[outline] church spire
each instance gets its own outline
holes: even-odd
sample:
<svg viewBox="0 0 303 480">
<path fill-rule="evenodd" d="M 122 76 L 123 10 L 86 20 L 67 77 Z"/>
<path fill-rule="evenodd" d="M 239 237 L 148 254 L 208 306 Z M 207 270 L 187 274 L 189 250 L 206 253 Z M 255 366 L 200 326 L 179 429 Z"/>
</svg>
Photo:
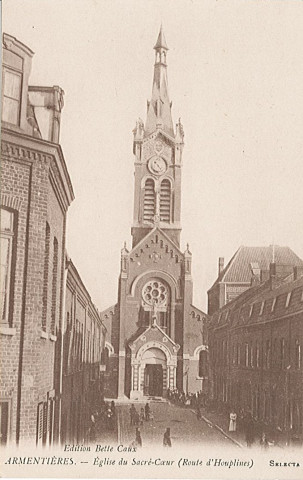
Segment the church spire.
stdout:
<svg viewBox="0 0 303 480">
<path fill-rule="evenodd" d="M 166 58 L 168 49 L 165 38 L 162 26 L 161 25 L 159 34 L 156 43 L 154 47 L 155 51 L 155 60 L 152 93 L 152 97 L 150 102 L 148 102 L 147 109 L 147 116 L 145 130 L 145 135 L 148 135 L 158 129 L 161 129 L 174 138 L 173 124 L 171 114 L 171 102 L 169 101 L 167 75 L 167 67 Z"/>
<path fill-rule="evenodd" d="M 160 30 L 156 44 L 154 47 L 155 50 L 163 48 L 163 49 L 168 50 L 168 49 L 165 38 L 162 25 L 161 23 Z"/>
</svg>

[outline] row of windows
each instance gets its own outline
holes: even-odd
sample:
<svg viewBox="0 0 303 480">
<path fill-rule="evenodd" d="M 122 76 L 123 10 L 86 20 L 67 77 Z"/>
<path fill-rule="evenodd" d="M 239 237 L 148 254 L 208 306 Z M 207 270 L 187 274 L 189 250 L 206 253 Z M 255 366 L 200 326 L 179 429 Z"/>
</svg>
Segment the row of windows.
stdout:
<svg viewBox="0 0 303 480">
<path fill-rule="evenodd" d="M 302 423 L 303 419 L 302 414 L 302 405 L 297 399 L 291 399 L 288 403 L 284 395 L 279 397 L 277 391 L 264 390 L 259 384 L 252 387 L 249 383 L 241 382 L 235 382 L 229 383 L 226 378 L 222 376 L 218 376 L 215 380 L 214 389 L 214 395 L 216 399 L 225 403 L 229 402 L 235 408 L 239 411 L 241 409 L 250 411 L 255 419 L 262 420 L 266 422 L 270 421 L 272 425 L 279 426 L 279 428 L 290 428 L 294 432 L 302 432 Z"/>
<path fill-rule="evenodd" d="M 267 340 L 263 347 L 263 365 L 262 362 L 262 354 L 260 345 L 258 342 L 252 343 L 233 343 L 230 361 L 234 365 L 249 367 L 254 368 L 259 368 L 263 366 L 264 369 L 278 368 L 283 369 L 289 366 L 296 369 L 301 369 L 302 365 L 302 356 L 300 340 L 296 339 L 293 343 L 292 347 L 293 357 L 293 364 L 291 365 L 287 355 L 286 340 L 283 338 L 273 340 L 273 342 Z M 212 359 L 215 365 L 228 365 L 229 361 L 228 341 L 223 339 L 220 343 L 215 343 L 212 353 Z"/>
<path fill-rule="evenodd" d="M 267 313 L 274 313 L 276 309 L 278 300 L 282 296 L 278 296 L 266 301 L 265 300 L 260 303 L 254 303 L 249 306 L 245 306 L 235 312 L 234 319 L 242 318 L 243 321 L 245 318 L 244 310 L 248 310 L 247 311 L 248 318 L 252 318 L 255 314 L 260 317 Z M 285 302 L 283 303 L 283 307 L 287 309 L 291 306 L 294 296 L 295 290 L 294 291 L 288 292 L 285 298 Z M 230 316 L 231 312 L 230 310 L 223 310 L 219 315 L 217 321 L 219 323 L 223 321 L 227 322 Z M 303 303 L 303 288 L 299 293 L 299 301 Z"/>
<path fill-rule="evenodd" d="M 265 306 L 266 303 L 270 303 L 270 307 L 269 309 L 270 313 L 274 313 L 276 308 L 277 302 L 278 297 L 274 297 L 274 298 L 268 301 L 269 302 L 262 301 L 260 305 L 255 304 L 250 305 L 249 317 L 252 317 L 253 314 L 255 309 L 259 305 L 259 309 L 257 313 L 260 317 L 264 314 Z M 293 292 L 292 291 L 287 293 L 285 300 L 284 307 L 287 308 L 291 305 L 292 296 Z M 301 292 L 300 299 L 301 303 L 303 300 L 303 290 Z"/>
<path fill-rule="evenodd" d="M 168 179 L 163 179 L 160 185 L 160 189 L 159 198 L 156 194 L 155 188 L 155 184 L 154 180 L 149 178 L 145 181 L 143 204 L 143 220 L 149 222 L 153 221 L 155 215 L 159 208 L 160 221 L 164 222 L 169 223 L 171 219 L 171 185 Z"/>
<path fill-rule="evenodd" d="M 86 364 L 92 365 L 101 362 L 102 349 L 103 345 L 102 327 L 96 324 L 93 319 L 89 318 L 88 324 L 84 328 L 84 324 L 76 317 L 75 304 L 75 298 L 73 298 L 69 310 L 66 314 L 66 330 L 64 334 L 63 365 L 63 371 L 64 375 L 68 375 L 74 372 L 82 370 L 83 365 Z M 93 377 L 93 370 L 90 371 Z"/>
<path fill-rule="evenodd" d="M 14 286 L 14 261 L 16 257 L 16 224 L 15 213 L 5 208 L 1 208 L 1 256 L 0 289 L 1 315 L 1 322 L 12 326 L 12 310 Z M 52 287 L 51 298 L 51 322 L 50 329 L 52 334 L 56 334 L 57 313 L 58 311 L 57 304 L 58 284 L 59 278 L 58 272 L 59 258 L 58 240 L 54 236 L 52 250 L 53 255 L 52 262 L 52 272 L 51 283 Z M 48 308 L 48 286 L 50 281 L 49 276 L 50 248 L 50 227 L 46 222 L 44 259 L 44 275 L 43 288 L 42 311 L 42 318 L 41 327 L 45 332 L 47 328 Z"/>
</svg>

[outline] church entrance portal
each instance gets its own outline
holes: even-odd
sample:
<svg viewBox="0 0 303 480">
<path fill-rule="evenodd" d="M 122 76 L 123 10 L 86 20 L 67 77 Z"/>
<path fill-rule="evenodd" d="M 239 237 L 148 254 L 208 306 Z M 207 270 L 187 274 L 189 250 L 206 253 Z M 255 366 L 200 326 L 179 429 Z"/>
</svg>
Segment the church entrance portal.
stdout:
<svg viewBox="0 0 303 480">
<path fill-rule="evenodd" d="M 146 364 L 144 374 L 144 395 L 153 396 L 163 396 L 163 372 L 162 365 L 152 364 Z"/>
</svg>

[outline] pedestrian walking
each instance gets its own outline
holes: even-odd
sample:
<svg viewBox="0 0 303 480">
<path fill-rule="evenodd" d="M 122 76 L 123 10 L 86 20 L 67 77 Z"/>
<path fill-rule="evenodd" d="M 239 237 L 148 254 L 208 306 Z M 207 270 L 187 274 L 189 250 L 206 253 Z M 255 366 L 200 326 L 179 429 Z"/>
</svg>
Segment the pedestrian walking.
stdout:
<svg viewBox="0 0 303 480">
<path fill-rule="evenodd" d="M 149 421 L 150 413 L 150 408 L 148 403 L 146 403 L 145 408 L 145 420 L 148 421 Z"/>
<path fill-rule="evenodd" d="M 261 436 L 260 443 L 261 449 L 263 450 L 267 450 L 269 446 L 269 443 L 265 432 L 263 432 Z"/>
<path fill-rule="evenodd" d="M 197 420 L 201 420 L 201 411 L 199 403 L 197 406 Z"/>
<path fill-rule="evenodd" d="M 144 409 L 142 406 L 140 413 L 140 425 L 142 426 L 144 422 L 145 418 L 145 414 Z"/>
<path fill-rule="evenodd" d="M 139 426 L 140 418 L 139 414 L 135 408 L 133 419 L 133 425 L 135 426 Z"/>
<path fill-rule="evenodd" d="M 247 446 L 250 447 L 252 446 L 254 439 L 254 427 L 253 420 L 251 414 L 248 414 L 246 418 L 245 425 L 245 435 Z"/>
<path fill-rule="evenodd" d="M 142 447 L 142 440 L 141 433 L 139 428 L 136 428 L 136 435 L 135 440 L 136 444 L 138 447 Z"/>
<path fill-rule="evenodd" d="M 134 415 L 136 411 L 135 406 L 134 408 L 134 404 L 131 404 L 130 411 L 129 409 L 130 417 L 130 425 L 134 425 Z"/>
<path fill-rule="evenodd" d="M 163 446 L 166 447 L 172 447 L 172 445 L 170 435 L 170 428 L 168 427 L 165 432 L 163 438 Z"/>
<path fill-rule="evenodd" d="M 89 437 L 91 442 L 94 442 L 96 439 L 96 429 L 95 418 L 93 414 L 91 414 L 90 420 Z"/>
<path fill-rule="evenodd" d="M 229 416 L 229 432 L 236 432 L 237 426 L 237 414 L 233 411 L 232 411 Z"/>
<path fill-rule="evenodd" d="M 108 430 L 112 431 L 114 429 L 113 414 L 111 408 L 108 408 L 106 414 L 106 425 Z"/>
</svg>

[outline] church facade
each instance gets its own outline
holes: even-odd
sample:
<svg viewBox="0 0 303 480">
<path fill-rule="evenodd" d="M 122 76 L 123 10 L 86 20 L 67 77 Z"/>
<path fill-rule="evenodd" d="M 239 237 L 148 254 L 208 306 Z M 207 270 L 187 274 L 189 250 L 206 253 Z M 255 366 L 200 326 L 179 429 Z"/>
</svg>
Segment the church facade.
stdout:
<svg viewBox="0 0 303 480">
<path fill-rule="evenodd" d="M 108 330 L 107 355 L 107 369 L 105 375 L 105 393 L 106 397 L 139 399 L 145 396 L 164 397 L 169 389 L 177 388 L 181 391 L 194 392 L 205 388 L 206 383 L 207 345 L 205 324 L 207 315 L 192 305 L 193 288 L 191 272 L 192 256 L 188 246 L 184 252 L 180 248 L 181 179 L 184 131 L 180 119 L 174 128 L 168 91 L 166 56 L 168 51 L 162 27 L 155 46 L 155 65 L 151 100 L 147 104 L 146 124 L 139 118 L 133 131 L 134 136 L 133 147 L 135 173 L 134 208 L 132 231 L 132 248 L 128 250 L 126 244 L 122 250 L 117 304 L 104 311 L 101 316 Z"/>
</svg>

